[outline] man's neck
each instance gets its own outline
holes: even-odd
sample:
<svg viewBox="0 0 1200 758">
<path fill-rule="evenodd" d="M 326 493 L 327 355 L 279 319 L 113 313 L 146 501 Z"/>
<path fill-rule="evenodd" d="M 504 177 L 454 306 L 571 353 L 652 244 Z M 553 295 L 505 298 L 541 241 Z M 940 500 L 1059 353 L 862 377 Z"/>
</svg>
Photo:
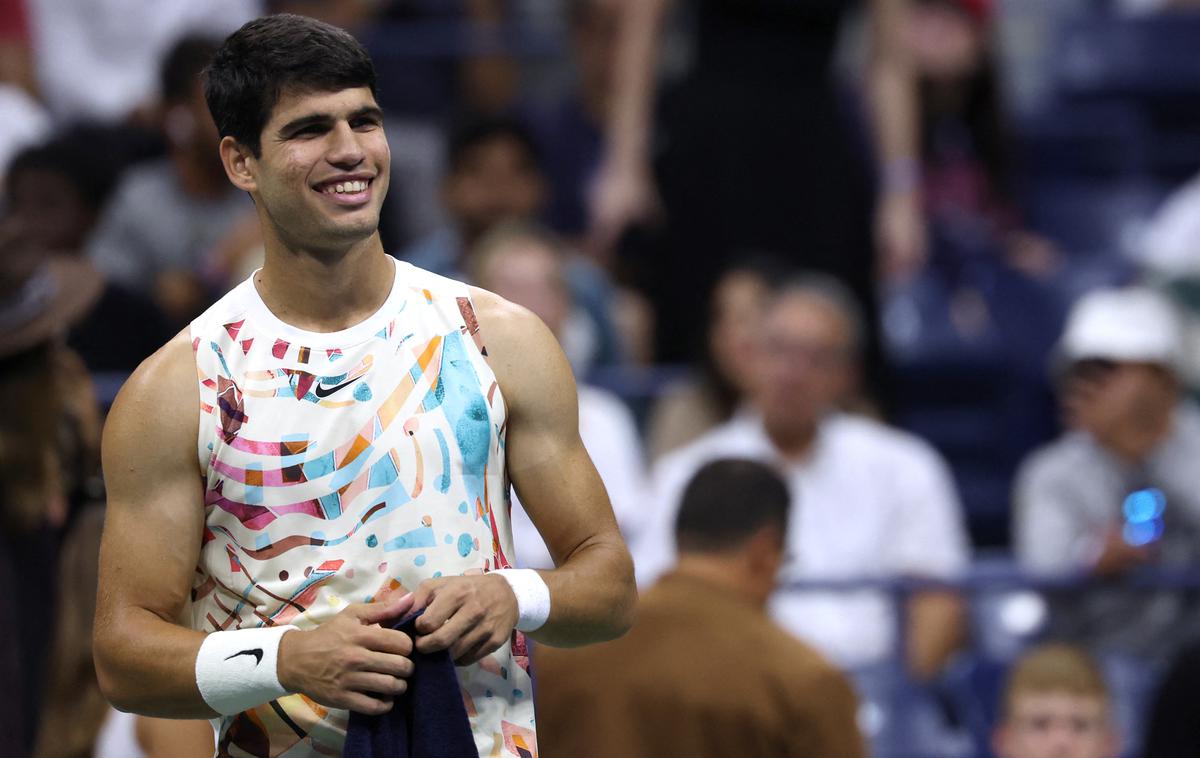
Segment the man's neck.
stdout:
<svg viewBox="0 0 1200 758">
<path fill-rule="evenodd" d="M 290 249 L 278 240 L 269 240 L 266 245 L 266 262 L 255 278 L 255 285 L 266 306 L 283 322 L 307 331 L 332 332 L 349 328 L 367 319 L 381 307 L 391 293 L 395 277 L 395 264 L 384 252 L 379 237 L 376 233 L 339 255 Z"/>
<path fill-rule="evenodd" d="M 746 568 L 745 559 L 735 553 L 728 556 L 681 552 L 673 571 L 677 575 L 701 581 L 721 588 L 752 603 L 763 609 L 773 587 L 764 585 L 762 581 Z"/>
<path fill-rule="evenodd" d="M 764 420 L 764 427 L 768 438 L 777 451 L 786 459 L 791 462 L 798 462 L 807 459 L 811 454 L 816 440 L 819 424 L 815 423 L 801 427 L 786 428 L 774 426 Z"/>
</svg>

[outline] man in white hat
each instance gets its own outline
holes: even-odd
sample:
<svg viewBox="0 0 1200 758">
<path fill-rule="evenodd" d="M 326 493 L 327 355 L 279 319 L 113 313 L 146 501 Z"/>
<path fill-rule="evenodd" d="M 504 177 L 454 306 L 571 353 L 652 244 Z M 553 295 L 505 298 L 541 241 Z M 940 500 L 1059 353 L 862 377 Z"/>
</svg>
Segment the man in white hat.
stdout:
<svg viewBox="0 0 1200 758">
<path fill-rule="evenodd" d="M 1070 315 L 1055 358 L 1067 433 L 1030 456 L 1020 468 L 1015 494 L 1014 546 L 1020 563 L 1034 572 L 1115 576 L 1145 564 L 1181 566 L 1193 562 L 1200 517 L 1200 411 L 1182 395 L 1178 374 L 1183 348 L 1180 324 L 1169 303 L 1155 292 L 1140 288 L 1098 291 L 1081 298 Z M 1178 593 L 1093 588 L 1078 597 L 1055 599 L 1051 622 L 1057 634 L 1106 650 L 1161 658 L 1196 625 L 1186 623 L 1184 598 Z"/>
</svg>

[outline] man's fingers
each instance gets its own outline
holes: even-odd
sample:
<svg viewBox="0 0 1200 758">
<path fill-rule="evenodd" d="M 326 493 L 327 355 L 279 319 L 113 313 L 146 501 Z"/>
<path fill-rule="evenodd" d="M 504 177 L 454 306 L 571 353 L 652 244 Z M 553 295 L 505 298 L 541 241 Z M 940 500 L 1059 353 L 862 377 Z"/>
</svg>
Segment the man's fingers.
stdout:
<svg viewBox="0 0 1200 758">
<path fill-rule="evenodd" d="M 457 610 L 462 600 L 450 587 L 441 592 L 437 586 L 427 588 L 424 583 L 414 594 L 418 595 L 424 591 L 429 594 L 422 614 L 414 623 L 415 630 L 420 634 L 430 634 L 442 628 L 446 622 Z"/>
<path fill-rule="evenodd" d="M 379 696 L 387 698 L 403 693 L 407 688 L 407 683 L 404 678 L 381 673 L 365 672 L 359 672 L 347 677 L 346 682 L 348 688 L 356 692 L 373 696 Z"/>
<path fill-rule="evenodd" d="M 401 655 L 395 655 L 383 653 L 368 652 L 361 670 L 365 672 L 378 673 L 396 677 L 410 677 L 413 671 L 413 664 L 410 659 Z"/>
<path fill-rule="evenodd" d="M 374 626 L 363 630 L 361 640 L 363 647 L 373 651 L 399 656 L 407 656 L 412 652 L 413 646 L 411 637 L 407 634 L 395 629 Z"/>
<path fill-rule="evenodd" d="M 359 620 L 368 625 L 381 623 L 398 618 L 410 610 L 414 604 L 413 592 L 397 598 L 384 601 L 364 604 L 357 610 L 356 615 Z"/>
<path fill-rule="evenodd" d="M 419 637 L 414 644 L 419 652 L 428 653 L 448 649 L 461 637 L 469 632 L 479 621 L 460 611 L 447 620 L 435 631 L 427 635 Z"/>
<path fill-rule="evenodd" d="M 393 704 L 390 696 L 374 696 L 357 692 L 350 692 L 337 707 L 343 707 L 349 710 L 367 715 L 381 715 L 391 710 Z"/>
<path fill-rule="evenodd" d="M 449 650 L 450 657 L 459 665 L 465 665 L 469 662 L 473 662 L 483 655 L 481 654 L 472 659 L 472 655 L 486 647 L 491 639 L 491 634 L 481 626 L 474 626 L 452 644 Z"/>
</svg>

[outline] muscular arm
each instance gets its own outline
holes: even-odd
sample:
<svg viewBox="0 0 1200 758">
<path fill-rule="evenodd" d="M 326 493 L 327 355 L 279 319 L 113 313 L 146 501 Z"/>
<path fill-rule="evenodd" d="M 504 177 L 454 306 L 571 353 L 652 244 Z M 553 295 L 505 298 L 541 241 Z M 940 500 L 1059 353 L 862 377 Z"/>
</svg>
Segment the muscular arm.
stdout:
<svg viewBox="0 0 1200 758">
<path fill-rule="evenodd" d="M 531 519 L 547 545 L 557 568 L 538 572 L 549 588 L 551 603 L 549 620 L 530 636 L 546 645 L 571 646 L 613 639 L 630 627 L 636 595 L 631 558 L 619 533 L 607 493 L 579 437 L 577 395 L 570 369 L 553 335 L 535 315 L 492 294 L 475 289 L 473 299 L 492 365 L 508 409 L 506 448 L 507 471 Z M 415 646 L 423 652 L 447 648 L 460 664 L 477 660 L 507 641 L 518 619 L 515 595 L 500 575 L 428 579 L 415 592 L 414 607 L 427 609 L 415 626 L 422 635 Z"/>
<path fill-rule="evenodd" d="M 119 709 L 154 716 L 208 718 L 215 715 L 199 695 L 193 666 L 204 635 L 179 625 L 199 555 L 203 521 L 202 485 L 196 451 L 198 423 L 198 394 L 192 350 L 186 334 L 181 334 L 141 365 L 122 389 L 109 415 L 101 445 L 108 500 L 101 550 L 94 645 L 97 676 L 103 693 Z"/>
<path fill-rule="evenodd" d="M 579 436 L 577 391 L 570 368 L 551 332 L 532 314 L 489 293 L 478 293 L 475 300 L 494 371 L 504 394 L 509 412 L 506 450 L 508 471 L 521 500 L 555 560 L 556 570 L 540 572 L 550 589 L 552 601 L 550 620 L 532 637 L 546 644 L 565 646 L 608 640 L 624 633 L 630 625 L 635 598 L 632 561 L 617 526 L 607 492 Z"/>
<path fill-rule="evenodd" d="M 144 715 L 180 718 L 209 718 L 217 714 L 203 700 L 196 682 L 196 658 L 206 635 L 180 624 L 199 556 L 204 522 L 203 488 L 197 450 L 199 414 L 195 363 L 187 334 L 180 334 L 139 368 L 119 394 L 105 429 L 102 451 L 108 494 L 106 522 L 102 541 L 94 650 L 98 681 L 105 696 L 119 709 Z M 276 677 L 287 692 L 302 692 L 325 705 L 377 715 L 390 709 L 393 695 L 404 691 L 410 670 L 411 639 L 399 631 L 378 627 L 380 622 L 403 615 L 411 604 L 410 596 L 373 604 L 353 604 L 316 629 L 286 633 L 280 643 Z"/>
</svg>

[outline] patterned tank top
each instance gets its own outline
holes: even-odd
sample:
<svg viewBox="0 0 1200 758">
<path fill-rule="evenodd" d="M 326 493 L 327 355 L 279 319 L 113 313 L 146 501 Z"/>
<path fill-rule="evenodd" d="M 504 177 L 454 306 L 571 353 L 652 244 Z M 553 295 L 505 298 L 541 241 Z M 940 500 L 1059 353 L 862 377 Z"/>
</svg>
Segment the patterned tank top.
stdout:
<svg viewBox="0 0 1200 758">
<path fill-rule="evenodd" d="M 466 285 L 397 262 L 395 283 L 386 302 L 372 317 L 349 329 L 331 333 L 310 333 L 281 322 L 263 303 L 251 278 L 235 288 L 190 325 L 201 396 L 199 454 L 205 477 L 205 529 L 191 597 L 191 627 L 205 632 L 283 624 L 314 628 L 352 603 L 375 601 L 412 590 L 426 578 L 480 573 L 508 566 L 513 550 L 504 452 L 506 408 L 486 353 Z M 475 665 L 457 668 L 461 689 L 480 756 L 537 756 L 526 641 L 516 632 L 508 643 Z M 298 693 L 216 722 L 219 755 L 301 756 L 340 755 L 349 716 Z"/>
</svg>

